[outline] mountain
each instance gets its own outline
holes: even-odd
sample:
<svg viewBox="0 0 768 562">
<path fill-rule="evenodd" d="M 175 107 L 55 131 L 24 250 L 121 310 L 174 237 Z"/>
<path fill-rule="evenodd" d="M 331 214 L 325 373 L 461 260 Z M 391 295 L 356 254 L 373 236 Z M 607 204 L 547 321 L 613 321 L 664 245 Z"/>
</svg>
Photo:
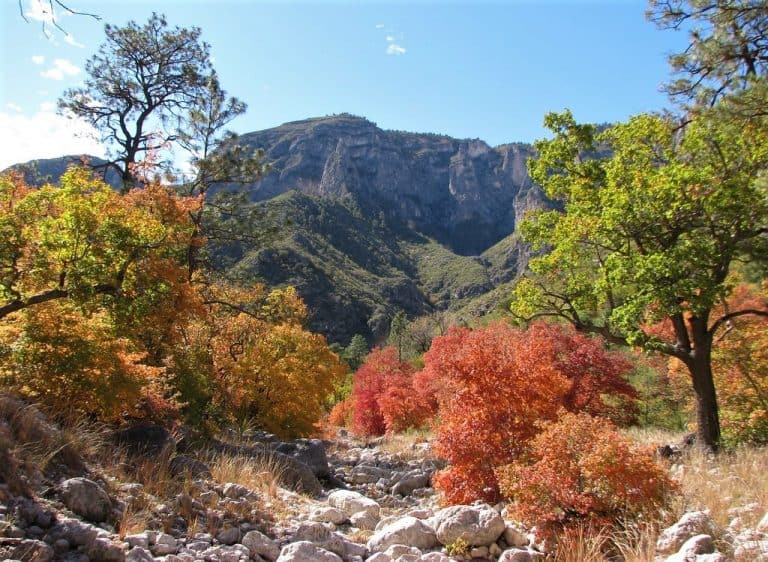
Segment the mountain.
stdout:
<svg viewBox="0 0 768 562">
<path fill-rule="evenodd" d="M 457 139 L 440 135 L 383 130 L 364 118 L 344 114 L 287 123 L 275 128 L 240 135 L 238 142 L 254 150 L 263 149 L 272 171 L 251 185 L 218 185 L 213 190 L 241 190 L 260 218 L 252 227 L 254 237 L 213 247 L 216 264 L 243 278 L 260 280 L 272 285 L 295 285 L 310 309 L 309 328 L 327 335 L 330 340 L 346 344 L 354 334 L 362 334 L 372 343 L 386 338 L 391 317 L 400 308 L 411 318 L 438 310 L 449 310 L 461 317 L 482 315 L 492 310 L 509 295 L 510 283 L 527 265 L 528 253 L 514 229 L 525 212 L 546 205 L 545 197 L 527 174 L 526 160 L 534 154 L 532 146 L 520 143 L 492 147 L 478 139 Z M 38 161 L 38 169 L 56 178 L 54 161 Z"/>
<path fill-rule="evenodd" d="M 526 160 L 534 154 L 532 146 L 520 143 L 491 147 L 482 141 L 427 134 L 383 130 L 364 118 L 346 114 L 292 122 L 270 129 L 241 135 L 238 142 L 263 151 L 273 170 L 253 185 L 239 186 L 263 213 L 263 229 L 280 231 L 280 238 L 263 245 L 233 245 L 219 252 L 235 272 L 274 284 L 293 284 L 311 309 L 310 327 L 328 335 L 331 340 L 346 343 L 357 332 L 376 342 L 386 337 L 390 319 L 397 309 L 404 309 L 410 318 L 441 309 L 474 316 L 493 310 L 509 291 L 509 284 L 527 265 L 528 253 L 514 230 L 520 217 L 528 210 L 546 205 L 544 196 L 527 174 Z"/>
<path fill-rule="evenodd" d="M 106 161 L 98 157 L 87 155 L 68 155 L 59 157 L 46 159 L 38 159 L 13 165 L 0 172 L 5 172 L 11 170 L 21 173 L 28 185 L 42 185 L 49 182 L 56 183 L 70 165 L 80 165 L 86 163 L 95 167 L 103 165 Z M 107 171 L 105 182 L 116 188 L 120 186 L 120 177 L 113 169 Z"/>
<path fill-rule="evenodd" d="M 239 142 L 255 148 L 264 148 L 268 161 L 273 164 L 273 172 L 257 183 L 248 187 L 252 200 L 263 201 L 292 189 L 311 195 L 354 198 L 366 213 L 376 212 L 402 221 L 461 255 L 478 255 L 513 231 L 519 214 L 543 197 L 527 175 L 526 161 L 533 153 L 532 146 L 524 144 L 508 144 L 493 148 L 481 140 L 456 139 L 446 136 L 383 130 L 364 118 L 342 114 L 336 116 L 291 122 L 272 129 L 241 135 Z"/>
</svg>

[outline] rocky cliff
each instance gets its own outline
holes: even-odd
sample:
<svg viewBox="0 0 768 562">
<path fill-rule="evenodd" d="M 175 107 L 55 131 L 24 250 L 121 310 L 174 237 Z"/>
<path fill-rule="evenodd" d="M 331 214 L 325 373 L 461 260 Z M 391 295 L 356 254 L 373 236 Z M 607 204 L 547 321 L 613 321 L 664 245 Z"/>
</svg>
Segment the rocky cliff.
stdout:
<svg viewBox="0 0 768 562">
<path fill-rule="evenodd" d="M 445 136 L 382 130 L 366 119 L 344 114 L 337 116 L 292 122 L 275 128 L 243 135 L 239 141 L 255 148 L 263 148 L 274 170 L 258 183 L 248 187 L 253 201 L 263 201 L 292 189 L 323 197 L 332 196 L 353 199 L 367 212 L 402 221 L 418 232 L 432 238 L 461 255 L 478 255 L 513 231 L 520 215 L 527 209 L 541 203 L 542 197 L 526 172 L 526 160 L 534 154 L 531 145 L 513 144 L 491 147 L 481 140 L 456 139 Z"/>
</svg>

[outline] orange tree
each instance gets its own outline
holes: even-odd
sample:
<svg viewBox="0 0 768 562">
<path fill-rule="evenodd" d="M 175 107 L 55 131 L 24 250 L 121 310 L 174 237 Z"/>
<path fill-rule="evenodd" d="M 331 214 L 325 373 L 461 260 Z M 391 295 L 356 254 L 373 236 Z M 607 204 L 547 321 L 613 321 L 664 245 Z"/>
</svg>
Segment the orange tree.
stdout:
<svg viewBox="0 0 768 562">
<path fill-rule="evenodd" d="M 561 407 L 584 408 L 599 414 L 604 408 L 602 395 L 609 392 L 631 395 L 633 390 L 622 379 L 630 367 L 623 356 L 605 351 L 601 340 L 578 334 L 569 327 L 536 323 L 525 331 L 500 322 L 474 330 L 454 328 L 446 335 L 435 339 L 424 357 L 425 367 L 419 378 L 421 384 L 436 389 L 440 421 L 437 431 L 437 451 L 450 465 L 435 476 L 435 482 L 450 503 L 467 503 L 480 498 L 496 502 L 500 497 L 494 469 L 512 462 L 526 451 L 528 444 L 538 431 L 536 421 L 555 419 Z"/>
<path fill-rule="evenodd" d="M 768 319 L 760 316 L 743 316 L 735 319 L 720 329 L 716 335 L 717 346 L 713 350 L 712 358 L 714 382 L 718 392 L 724 442 L 733 445 L 746 442 L 757 443 L 768 443 Z M 739 283 L 735 288 L 730 298 L 716 309 L 719 314 L 724 314 L 728 310 L 748 308 L 768 309 L 768 299 L 765 295 L 765 290 L 745 283 Z M 675 382 L 685 377 L 685 366 L 673 358 L 669 363 L 669 378 Z M 655 331 L 669 331 L 669 326 L 654 326 Z"/>
<path fill-rule="evenodd" d="M 570 413 L 562 411 L 558 419 L 539 424 L 540 432 L 534 437 L 526 454 L 509 465 L 496 469 L 502 494 L 514 500 L 513 509 L 525 524 L 536 527 L 539 538 L 549 538 L 559 531 L 587 526 L 592 531 L 642 518 L 652 521 L 667 504 L 675 488 L 665 468 L 656 463 L 652 447 L 640 448 L 630 438 L 621 436 L 609 421 L 593 417 L 585 413 Z"/>
<path fill-rule="evenodd" d="M 159 358 L 147 357 L 151 348 L 130 326 L 154 326 L 161 317 L 166 325 L 175 321 L 181 295 L 193 293 L 178 265 L 189 244 L 196 244 L 188 214 L 200 205 L 197 200 L 179 197 L 156 183 L 122 196 L 83 169 L 71 168 L 62 177 L 60 187 L 29 188 L 20 178 L 10 175 L 0 177 L 0 375 L 8 386 L 48 404 L 112 420 L 124 415 L 144 415 L 148 405 L 155 414 L 165 415 L 176 409 Z"/>
<path fill-rule="evenodd" d="M 399 353 L 394 346 L 375 348 L 366 358 L 354 376 L 351 396 L 347 399 L 352 402 L 353 414 L 353 431 L 363 435 L 382 435 L 387 432 L 394 432 L 422 425 L 434 413 L 421 402 L 419 396 L 413 385 L 416 370 L 412 365 L 399 359 Z"/>
<path fill-rule="evenodd" d="M 0 178 L 0 319 L 36 304 L 67 298 L 79 304 L 90 302 L 113 303 L 130 300 L 151 290 L 162 291 L 174 283 L 176 264 L 189 246 L 195 243 L 188 214 L 200 205 L 197 199 L 175 197 L 166 187 L 154 183 L 122 196 L 84 170 L 72 167 L 61 177 L 60 186 L 47 185 L 38 189 L 27 187 L 21 178 L 7 175 Z"/>
</svg>

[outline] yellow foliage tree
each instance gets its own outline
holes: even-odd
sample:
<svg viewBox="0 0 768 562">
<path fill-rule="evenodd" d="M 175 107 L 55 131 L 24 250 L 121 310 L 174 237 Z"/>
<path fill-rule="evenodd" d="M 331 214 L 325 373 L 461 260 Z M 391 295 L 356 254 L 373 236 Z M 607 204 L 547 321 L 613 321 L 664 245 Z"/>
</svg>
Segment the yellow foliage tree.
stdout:
<svg viewBox="0 0 768 562">
<path fill-rule="evenodd" d="M 311 434 L 323 413 L 324 400 L 346 373 L 346 367 L 328 347 L 324 337 L 305 330 L 301 324 L 306 317 L 306 308 L 294 288 L 278 289 L 268 292 L 260 284 L 246 289 L 220 283 L 207 285 L 204 296 L 209 312 L 182 328 L 182 345 L 177 346 L 174 365 L 178 376 L 192 395 L 182 392 L 182 396 L 200 415 L 205 408 L 201 402 L 211 402 L 223 417 L 243 421 L 249 421 L 266 430 L 287 438 Z M 191 383 L 195 380 L 210 382 L 206 389 Z"/>
<path fill-rule="evenodd" d="M 4 386 L 54 409 L 61 415 L 89 415 L 103 421 L 116 422 L 127 417 L 160 418 L 175 414 L 179 407 L 166 384 L 164 368 L 145 365 L 146 353 L 139 351 L 130 340 L 115 333 L 109 314 L 102 310 L 86 315 L 69 301 L 61 300 L 41 304 L 17 314 L 9 321 L 0 324 L 0 381 Z"/>
</svg>

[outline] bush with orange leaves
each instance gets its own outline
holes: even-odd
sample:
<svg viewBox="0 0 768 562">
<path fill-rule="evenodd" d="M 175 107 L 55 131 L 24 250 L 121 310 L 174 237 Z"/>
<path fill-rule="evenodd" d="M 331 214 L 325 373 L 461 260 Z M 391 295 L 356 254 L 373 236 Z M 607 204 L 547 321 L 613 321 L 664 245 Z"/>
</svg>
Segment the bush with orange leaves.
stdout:
<svg viewBox="0 0 768 562">
<path fill-rule="evenodd" d="M 354 403 L 351 396 L 350 396 L 334 404 L 328 416 L 327 421 L 328 425 L 334 427 L 351 427 L 353 422 L 354 410 Z"/>
<path fill-rule="evenodd" d="M 529 449 L 520 459 L 496 470 L 502 495 L 513 500 L 516 516 L 527 525 L 536 527 L 539 539 L 547 539 L 564 530 L 586 527 L 592 531 L 641 519 L 652 521 L 673 497 L 676 487 L 664 468 L 657 463 L 652 448 L 636 446 L 629 438 L 620 435 L 608 420 L 593 417 L 585 413 L 570 413 L 563 411 L 557 420 L 540 424 L 540 433 L 531 441 Z"/>
<path fill-rule="evenodd" d="M 454 328 L 446 335 L 435 339 L 430 350 L 424 355 L 425 369 L 419 376 L 419 386 L 432 389 L 439 406 L 440 425 L 437 430 L 436 452 L 449 462 L 449 466 L 435 475 L 434 482 L 449 503 L 469 503 L 478 499 L 494 502 L 501 498 L 494 469 L 511 463 L 526 451 L 528 444 L 538 432 L 536 421 L 555 419 L 559 409 L 582 410 L 597 414 L 606 410 L 602 395 L 610 393 L 628 397 L 635 393 L 623 377 L 631 367 L 624 356 L 606 351 L 601 340 L 578 334 L 569 327 L 539 323 L 525 331 L 500 322 L 474 330 Z"/>
<path fill-rule="evenodd" d="M 351 398 L 354 410 L 352 430 L 361 435 L 372 436 L 401 431 L 410 427 L 420 427 L 435 413 L 421 403 L 420 395 L 413 387 L 415 368 L 407 362 L 400 361 L 395 347 L 375 348 L 367 357 L 354 376 Z"/>
</svg>

